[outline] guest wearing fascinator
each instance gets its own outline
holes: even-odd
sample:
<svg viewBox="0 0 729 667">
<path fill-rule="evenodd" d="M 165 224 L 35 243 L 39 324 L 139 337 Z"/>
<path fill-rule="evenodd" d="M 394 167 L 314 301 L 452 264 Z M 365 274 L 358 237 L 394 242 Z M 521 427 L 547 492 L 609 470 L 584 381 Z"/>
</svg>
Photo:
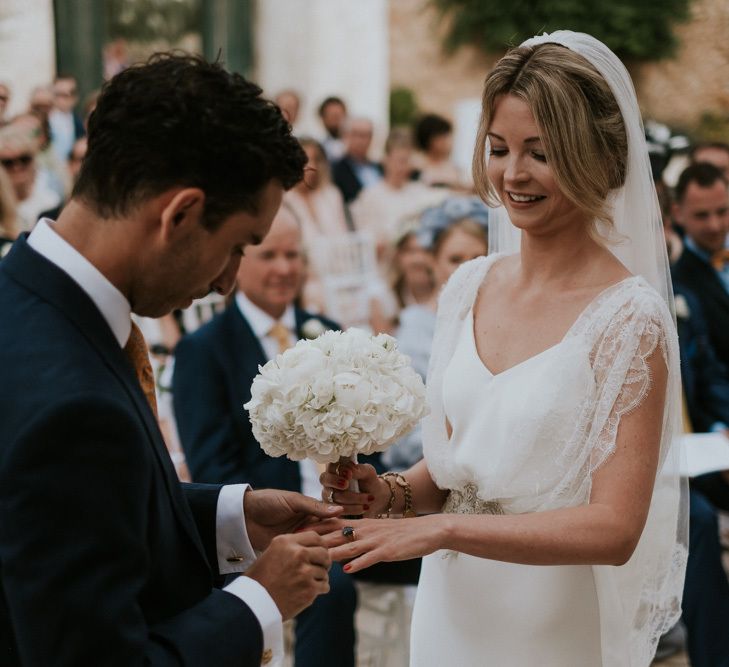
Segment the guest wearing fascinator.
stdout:
<svg viewBox="0 0 729 667">
<path fill-rule="evenodd" d="M 452 274 L 462 263 L 487 254 L 488 250 L 488 209 L 480 199 L 475 197 L 452 197 L 445 200 L 441 205 L 427 209 L 420 218 L 420 224 L 413 234 L 419 246 L 430 255 L 433 279 L 433 289 L 429 298 L 425 301 L 408 305 L 400 312 L 400 324 L 396 334 L 400 350 L 411 357 L 413 366 L 425 380 L 429 361 L 436 320 L 437 300 L 441 290 Z M 382 455 L 383 461 L 390 469 L 401 470 L 409 468 L 422 458 L 421 428 L 416 428 Z"/>
</svg>

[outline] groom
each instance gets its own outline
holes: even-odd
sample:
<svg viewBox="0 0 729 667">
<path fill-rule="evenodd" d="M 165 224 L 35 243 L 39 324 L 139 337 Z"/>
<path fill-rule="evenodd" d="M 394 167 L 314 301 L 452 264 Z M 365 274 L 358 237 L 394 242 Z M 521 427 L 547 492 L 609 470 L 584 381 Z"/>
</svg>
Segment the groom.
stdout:
<svg viewBox="0 0 729 667">
<path fill-rule="evenodd" d="M 88 152 L 71 199 L 57 221 L 42 220 L 29 236 L 20 237 L 0 269 L 0 665 L 255 665 L 278 662 L 282 652 L 281 619 L 291 618 L 328 589 L 329 556 L 320 537 L 309 531 L 287 535 L 310 517 L 335 516 L 337 509 L 286 491 L 249 491 L 246 485 L 179 485 L 156 422 L 153 380 L 144 342 L 130 315 L 160 316 L 214 290 L 224 295 L 231 290 L 243 250 L 265 237 L 285 190 L 301 179 L 306 157 L 277 108 L 260 98 L 260 89 L 217 65 L 189 56 L 156 56 L 146 65 L 128 69 L 106 85 L 89 124 Z M 212 587 L 222 575 L 245 571 L 247 576 L 238 577 L 223 590 Z"/>
</svg>

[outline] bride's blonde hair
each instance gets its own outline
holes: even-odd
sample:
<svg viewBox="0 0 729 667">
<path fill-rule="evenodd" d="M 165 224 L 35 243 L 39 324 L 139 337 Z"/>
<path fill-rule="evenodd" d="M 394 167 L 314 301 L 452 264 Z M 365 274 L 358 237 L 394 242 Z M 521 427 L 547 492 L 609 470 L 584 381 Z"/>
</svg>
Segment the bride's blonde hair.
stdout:
<svg viewBox="0 0 729 667">
<path fill-rule="evenodd" d="M 560 191 L 589 219 L 601 223 L 601 228 L 612 229 L 612 223 L 607 200 L 610 191 L 622 186 L 625 181 L 628 158 L 627 136 L 623 118 L 615 98 L 606 81 L 586 59 L 567 48 L 556 44 L 546 43 L 531 47 L 519 47 L 508 52 L 496 65 L 486 78 L 482 100 L 482 110 L 473 162 L 474 181 L 478 194 L 491 206 L 501 206 L 496 190 L 488 177 L 486 165 L 488 133 L 496 104 L 500 96 L 513 95 L 525 102 L 531 111 L 539 128 L 547 160 Z M 590 231 L 593 236 L 604 242 L 608 240 L 593 224 Z"/>
</svg>

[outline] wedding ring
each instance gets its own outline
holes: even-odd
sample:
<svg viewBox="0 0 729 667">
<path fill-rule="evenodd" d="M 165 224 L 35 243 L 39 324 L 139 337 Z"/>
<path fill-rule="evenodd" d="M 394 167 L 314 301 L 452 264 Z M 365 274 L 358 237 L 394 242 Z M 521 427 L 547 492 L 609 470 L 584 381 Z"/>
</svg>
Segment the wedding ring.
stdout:
<svg viewBox="0 0 729 667">
<path fill-rule="evenodd" d="M 336 465 L 335 470 L 335 474 L 340 477 L 341 477 L 340 467 L 341 463 L 339 461 Z"/>
<path fill-rule="evenodd" d="M 342 534 L 348 541 L 352 542 L 356 540 L 356 536 L 355 529 L 350 526 L 346 526 L 342 528 Z"/>
<path fill-rule="evenodd" d="M 328 502 L 331 503 L 335 503 L 334 498 L 334 490 L 330 490 L 328 497 Z"/>
</svg>

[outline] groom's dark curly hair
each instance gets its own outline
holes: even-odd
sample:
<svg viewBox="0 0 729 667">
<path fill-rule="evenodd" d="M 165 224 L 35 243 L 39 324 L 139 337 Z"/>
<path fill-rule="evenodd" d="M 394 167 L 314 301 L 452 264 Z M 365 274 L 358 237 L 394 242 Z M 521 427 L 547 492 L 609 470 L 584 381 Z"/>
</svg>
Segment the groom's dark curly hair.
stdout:
<svg viewBox="0 0 729 667">
<path fill-rule="evenodd" d="M 261 97 L 261 89 L 238 74 L 226 71 L 220 63 L 210 63 L 199 57 L 186 54 L 163 53 L 154 55 L 146 63 L 124 70 L 105 85 L 89 120 L 88 149 L 73 195 L 91 207 L 102 217 L 125 215 L 141 202 L 174 186 L 200 187 L 206 194 L 204 224 L 213 229 L 230 215 L 242 211 L 256 213 L 261 188 L 274 179 L 287 190 L 302 179 L 306 156 L 277 106 Z"/>
</svg>

